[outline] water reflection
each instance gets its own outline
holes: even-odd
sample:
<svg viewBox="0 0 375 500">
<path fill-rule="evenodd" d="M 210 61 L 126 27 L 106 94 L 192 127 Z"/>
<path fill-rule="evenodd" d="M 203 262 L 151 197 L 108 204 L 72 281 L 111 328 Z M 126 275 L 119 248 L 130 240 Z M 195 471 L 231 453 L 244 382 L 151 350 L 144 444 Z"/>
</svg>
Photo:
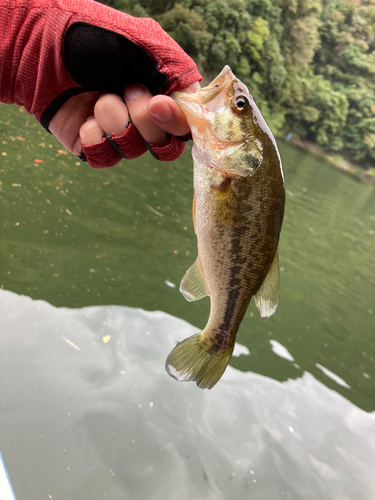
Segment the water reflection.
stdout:
<svg viewBox="0 0 375 500">
<path fill-rule="evenodd" d="M 100 171 L 91 169 L 60 149 L 61 145 L 40 128 L 39 124 L 13 106 L 0 105 L 0 131 L 3 150 L 8 156 L 0 156 L 0 287 L 36 299 L 43 299 L 56 306 L 75 307 L 114 304 L 164 311 L 185 320 L 201 329 L 205 326 L 209 312 L 209 298 L 189 304 L 179 292 L 179 282 L 196 257 L 196 243 L 191 214 L 193 190 L 191 157 L 188 150 L 176 163 L 157 163 L 150 155 Z M 252 303 L 241 325 L 237 339 L 250 350 L 251 356 L 241 355 L 232 359 L 231 364 L 238 369 L 259 374 L 283 382 L 307 372 L 366 411 L 375 411 L 374 315 L 375 311 L 375 194 L 369 186 L 356 182 L 320 159 L 288 144 L 280 143 L 287 184 L 287 207 L 280 247 L 281 297 L 276 315 L 262 322 Z M 277 355 L 275 345 L 283 346 L 295 362 Z M 350 390 L 326 374 L 319 365 L 350 385 Z M 21 129 L 26 141 L 15 140 Z M 43 159 L 43 164 L 34 164 L 34 158 Z"/>
<path fill-rule="evenodd" d="M 201 391 L 193 384 L 180 384 L 168 377 L 164 370 L 165 358 L 175 343 L 199 330 L 186 322 L 164 313 L 117 306 L 99 306 L 76 309 L 56 308 L 50 304 L 0 290 L 0 312 L 2 320 L 0 344 L 0 446 L 17 497 L 38 500 L 43 498 L 79 500 L 106 498 L 117 500 L 128 498 L 155 500 L 170 498 L 190 499 L 328 499 L 367 499 L 375 487 L 373 468 L 375 461 L 375 416 L 360 409 L 321 383 L 309 373 L 300 370 L 296 379 L 282 382 L 251 372 L 244 373 L 229 367 L 219 384 L 211 391 Z M 253 354 L 239 347 L 237 360 L 248 356 L 250 364 Z M 279 358 L 295 371 L 292 360 Z M 287 351 L 273 342 L 272 346 L 285 355 Z"/>
</svg>

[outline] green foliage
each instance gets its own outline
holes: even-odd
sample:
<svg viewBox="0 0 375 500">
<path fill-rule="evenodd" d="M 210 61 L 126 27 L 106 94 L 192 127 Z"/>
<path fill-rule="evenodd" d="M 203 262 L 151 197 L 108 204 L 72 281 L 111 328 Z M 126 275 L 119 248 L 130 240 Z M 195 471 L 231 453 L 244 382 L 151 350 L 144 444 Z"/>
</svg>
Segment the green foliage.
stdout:
<svg viewBox="0 0 375 500">
<path fill-rule="evenodd" d="M 345 142 L 345 147 L 349 150 L 356 161 L 375 160 L 375 98 L 374 91 L 367 88 L 360 88 L 352 86 L 344 88 L 345 93 L 350 105 L 346 126 L 343 135 Z"/>
<path fill-rule="evenodd" d="M 129 12 L 130 8 L 130 1 L 128 0 L 100 0 L 100 2 L 118 10 L 125 12 Z"/>
<path fill-rule="evenodd" d="M 268 22 L 261 17 L 257 17 L 251 24 L 250 29 L 247 33 L 247 39 L 245 49 L 248 53 L 249 59 L 255 61 L 260 61 L 262 54 L 262 50 L 266 41 L 270 35 L 270 31 L 268 26 Z"/>
<path fill-rule="evenodd" d="M 312 60 L 316 49 L 319 43 L 319 38 L 318 29 L 320 25 L 320 17 L 322 6 L 320 0 L 285 0 L 281 20 L 283 28 L 282 44 L 284 56 L 289 71 L 299 74 L 308 67 Z"/>
<path fill-rule="evenodd" d="M 177 42 L 180 46 L 201 64 L 205 63 L 205 56 L 207 53 L 209 45 L 213 37 L 207 30 L 205 21 L 196 12 L 185 7 L 180 4 L 176 4 L 174 8 L 163 15 L 159 20 L 162 26 Z"/>
<path fill-rule="evenodd" d="M 234 69 L 240 61 L 242 52 L 241 47 L 245 42 L 251 19 L 246 7 L 244 0 L 197 0 L 191 5 L 204 20 L 207 26 L 207 30 L 212 36 L 210 43 L 209 42 L 206 58 L 205 71 L 213 75 L 221 71 L 221 70 L 226 63 Z"/>
<path fill-rule="evenodd" d="M 100 0 L 100 2 L 105 4 L 120 11 L 125 12 L 137 17 L 148 17 L 148 13 L 142 6 L 142 5 L 138 3 L 134 4 L 129 0 Z"/>
<path fill-rule="evenodd" d="M 209 78 L 216 76 L 225 64 L 230 65 L 239 78 L 247 84 L 258 105 L 274 132 L 291 131 L 298 135 L 335 151 L 339 151 L 370 167 L 375 165 L 375 0 L 139 0 L 135 5 L 129 0 L 105 0 L 106 4 L 134 15 L 154 17 L 162 26 L 197 62 L 202 72 Z"/>
<path fill-rule="evenodd" d="M 341 150 L 343 146 L 342 140 L 338 140 L 338 134 L 345 125 L 347 120 L 349 106 L 347 97 L 343 93 L 333 90 L 331 83 L 320 75 L 314 75 L 310 74 L 300 79 L 298 87 L 298 93 L 293 96 L 293 105 L 287 114 L 287 118 L 289 127 L 298 127 L 297 131 L 302 137 L 316 141 L 320 145 L 329 147 L 334 150 Z"/>
</svg>

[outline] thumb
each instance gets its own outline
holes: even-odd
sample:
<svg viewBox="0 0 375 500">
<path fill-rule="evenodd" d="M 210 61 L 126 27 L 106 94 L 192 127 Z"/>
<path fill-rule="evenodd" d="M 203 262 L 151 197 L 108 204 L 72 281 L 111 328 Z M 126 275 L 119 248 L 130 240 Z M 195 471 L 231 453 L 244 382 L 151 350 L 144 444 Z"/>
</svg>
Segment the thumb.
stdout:
<svg viewBox="0 0 375 500">
<path fill-rule="evenodd" d="M 148 111 L 153 120 L 158 126 L 162 130 L 175 136 L 183 136 L 190 133 L 190 128 L 184 114 L 177 103 L 171 97 L 163 95 L 157 95 L 150 100 L 148 106 Z M 193 84 L 180 91 L 193 93 L 200 89 L 200 82 L 194 82 Z"/>
</svg>

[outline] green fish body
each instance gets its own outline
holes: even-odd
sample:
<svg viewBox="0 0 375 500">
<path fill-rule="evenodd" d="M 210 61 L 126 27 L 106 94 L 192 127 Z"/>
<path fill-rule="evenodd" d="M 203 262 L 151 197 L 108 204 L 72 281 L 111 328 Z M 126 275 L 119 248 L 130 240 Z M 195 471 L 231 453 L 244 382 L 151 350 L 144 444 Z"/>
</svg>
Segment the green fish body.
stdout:
<svg viewBox="0 0 375 500">
<path fill-rule="evenodd" d="M 281 161 L 274 138 L 245 85 L 237 79 L 227 65 L 212 83 L 194 94 L 177 92 L 172 95 L 185 114 L 192 131 L 194 168 L 194 195 L 193 216 L 198 245 L 198 258 L 182 279 L 180 290 L 187 300 L 197 300 L 209 294 L 211 302 L 210 316 L 205 329 L 200 333 L 182 341 L 172 351 L 166 361 L 167 372 L 177 380 L 186 381 L 193 380 L 201 388 L 212 388 L 224 373 L 233 351 L 237 332 L 252 296 L 262 317 L 268 317 L 275 312 L 279 298 L 279 283 L 278 246 L 283 217 L 285 200 L 285 188 Z"/>
</svg>

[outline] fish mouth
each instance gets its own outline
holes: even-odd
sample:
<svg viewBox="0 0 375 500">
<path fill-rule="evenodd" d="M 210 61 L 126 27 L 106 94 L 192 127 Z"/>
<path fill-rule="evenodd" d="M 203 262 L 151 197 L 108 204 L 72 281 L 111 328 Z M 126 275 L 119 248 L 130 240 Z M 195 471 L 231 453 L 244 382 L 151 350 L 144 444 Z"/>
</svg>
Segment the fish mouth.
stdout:
<svg viewBox="0 0 375 500">
<path fill-rule="evenodd" d="M 207 86 L 203 88 L 198 91 L 202 96 L 204 100 L 208 102 L 224 89 L 230 86 L 233 82 L 238 81 L 236 77 L 229 66 L 227 64 L 215 79 Z"/>
<path fill-rule="evenodd" d="M 227 64 L 220 73 L 209 85 L 198 90 L 194 93 L 176 91 L 169 94 L 179 105 L 188 120 L 189 124 L 194 123 L 199 129 L 199 122 L 203 120 L 203 113 L 208 107 L 210 111 L 215 112 L 228 103 L 228 98 L 234 91 L 234 85 L 238 80 Z"/>
<path fill-rule="evenodd" d="M 170 95 L 183 109 L 183 111 L 196 101 L 201 103 L 202 105 L 206 104 L 216 98 L 217 95 L 228 89 L 233 83 L 238 81 L 238 80 L 228 65 L 226 65 L 217 77 L 208 85 L 198 90 L 194 93 L 183 92 L 179 91 L 172 92 Z"/>
</svg>

